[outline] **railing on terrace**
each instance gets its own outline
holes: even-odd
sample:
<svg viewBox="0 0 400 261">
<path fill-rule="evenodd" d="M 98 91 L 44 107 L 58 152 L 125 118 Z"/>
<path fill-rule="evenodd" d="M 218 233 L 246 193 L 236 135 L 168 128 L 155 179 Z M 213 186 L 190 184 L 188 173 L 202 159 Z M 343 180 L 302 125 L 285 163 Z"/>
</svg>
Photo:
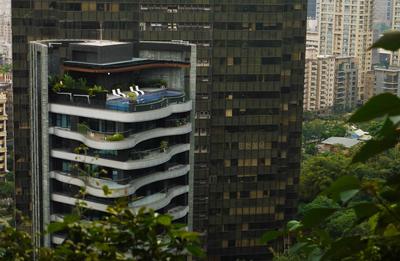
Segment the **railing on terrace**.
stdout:
<svg viewBox="0 0 400 261">
<path fill-rule="evenodd" d="M 103 95 L 87 96 L 89 95 L 75 95 L 71 93 L 50 93 L 50 101 L 53 103 L 76 106 L 83 107 L 103 109 L 119 111 L 126 112 L 138 112 L 149 111 L 167 107 L 169 104 L 183 103 L 187 101 L 186 97 L 184 93 L 178 96 L 165 97 L 159 100 L 146 103 L 136 103 L 126 98 L 108 99 Z"/>
<path fill-rule="evenodd" d="M 163 172 L 166 173 L 174 171 L 177 171 L 181 169 L 185 169 L 187 165 L 181 164 L 176 163 L 176 164 L 168 168 L 164 171 L 156 171 L 149 173 L 143 174 L 143 173 L 138 176 L 133 175 L 129 177 L 123 178 L 111 178 L 79 173 L 77 170 L 70 170 L 69 172 L 59 171 L 54 171 L 62 175 L 70 177 L 77 178 L 83 181 L 86 185 L 91 186 L 96 188 L 101 187 L 107 183 L 114 183 L 120 186 L 124 186 L 129 184 L 140 179 L 151 176 L 155 174 Z M 101 186 L 95 185 L 94 186 L 95 182 L 99 182 Z M 91 178 L 94 181 L 90 181 Z"/>
<path fill-rule="evenodd" d="M 77 128 L 77 132 L 93 140 L 99 141 L 112 142 L 119 141 L 129 137 L 132 135 L 137 134 L 145 131 L 141 129 L 134 129 L 123 131 L 107 132 L 101 131 L 97 131 L 92 129 L 84 123 L 78 123 Z M 188 124 L 188 120 L 185 118 L 180 119 L 168 120 L 165 123 L 165 127 L 157 127 L 157 125 L 154 125 L 153 128 L 148 128 L 148 131 L 155 129 L 162 128 L 171 128 L 180 127 Z"/>
<path fill-rule="evenodd" d="M 176 144 L 169 144 L 168 147 L 159 147 L 137 151 L 131 151 L 126 154 L 118 154 L 117 151 L 109 151 L 113 153 L 107 153 L 107 151 L 92 151 L 88 150 L 85 154 L 79 154 L 75 159 L 85 159 L 86 156 L 106 159 L 119 161 L 136 160 L 149 159 L 154 156 L 170 152 L 174 147 L 181 145 L 185 145 L 185 143 L 180 143 Z M 65 152 L 70 153 L 76 153 L 74 148 L 53 148 L 56 150 Z"/>
</svg>

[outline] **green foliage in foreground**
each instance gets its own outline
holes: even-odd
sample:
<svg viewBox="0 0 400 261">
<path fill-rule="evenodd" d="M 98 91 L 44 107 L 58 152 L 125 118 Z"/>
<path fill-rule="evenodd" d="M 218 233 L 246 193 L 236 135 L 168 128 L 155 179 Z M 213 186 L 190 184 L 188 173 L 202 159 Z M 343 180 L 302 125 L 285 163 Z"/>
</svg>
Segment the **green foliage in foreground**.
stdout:
<svg viewBox="0 0 400 261">
<path fill-rule="evenodd" d="M 302 219 L 289 221 L 286 226 L 279 231 L 269 231 L 263 237 L 263 242 L 269 242 L 281 237 L 293 237 L 296 243 L 289 248 L 285 255 L 299 257 L 304 260 L 398 260 L 400 253 L 400 176 L 398 172 L 385 179 L 374 179 L 360 178 L 353 175 L 346 175 L 339 178 L 323 191 L 320 195 L 332 200 L 335 204 L 326 206 L 316 206 L 305 210 Z M 400 99 L 394 95 L 386 93 L 374 97 L 370 100 L 351 117 L 349 121 L 353 123 L 358 123 L 374 121 L 378 119 L 383 119 L 383 124 L 376 132 L 374 139 L 369 141 L 353 156 L 352 163 L 365 162 L 383 152 L 398 146 L 400 135 Z M 323 229 L 333 216 L 338 214 L 344 216 L 345 221 L 352 220 L 351 226 L 336 238 Z M 374 44 L 372 48 L 382 48 L 396 52 L 400 47 L 400 32 L 388 32 Z M 338 221 L 336 226 L 343 229 L 343 222 Z"/>
<path fill-rule="evenodd" d="M 398 147 L 400 123 L 400 99 L 392 94 L 382 94 L 373 98 L 352 115 L 349 121 L 358 124 L 372 121 L 384 123 L 375 125 L 376 129 L 374 137 L 353 154 L 351 159 L 336 154 L 322 155 L 307 159 L 303 167 L 302 180 L 303 192 L 308 191 L 302 198 L 309 200 L 317 195 L 321 198 L 325 196 L 325 201 L 315 202 L 308 204 L 301 214 L 300 219 L 288 222 L 286 226 L 279 231 L 268 231 L 263 238 L 263 242 L 269 242 L 281 237 L 292 237 L 296 243 L 289 248 L 283 255 L 275 257 L 279 260 L 285 260 L 286 256 L 294 256 L 299 257 L 303 260 L 397 260 L 400 255 L 400 176 L 398 170 Z"/>
<path fill-rule="evenodd" d="M 322 191 L 319 196 L 328 199 L 323 202 L 317 202 L 303 211 L 302 219 L 289 221 L 285 227 L 279 231 L 269 231 L 262 237 L 265 243 L 281 237 L 292 237 L 296 243 L 290 247 L 285 255 L 299 257 L 305 260 L 396 260 L 400 255 L 400 177 L 397 166 L 382 167 L 386 161 L 385 156 L 391 155 L 397 157 L 400 125 L 400 98 L 390 94 L 382 94 L 373 98 L 350 118 L 350 122 L 359 123 L 383 118 L 384 123 L 376 133 L 375 138 L 367 142 L 353 156 L 352 160 L 333 155 L 337 159 L 325 161 L 322 155 L 311 159 L 318 162 L 317 164 L 310 164 L 307 175 L 302 177 L 303 186 L 311 193 L 315 193 L 310 185 L 318 184 L 317 192 Z M 376 160 L 377 154 L 381 160 Z"/>
<path fill-rule="evenodd" d="M 196 233 L 186 231 L 183 225 L 173 224 L 171 216 L 160 215 L 152 211 L 142 209 L 136 214 L 125 208 L 117 206 L 109 209 L 110 214 L 101 220 L 91 221 L 80 220 L 78 215 L 67 215 L 62 222 L 53 223 L 48 226 L 48 233 L 62 233 L 66 235 L 66 239 L 63 244 L 52 249 L 48 248 L 33 249 L 30 235 L 6 225 L 0 228 L 0 260 L 17 260 L 22 261 L 31 260 L 35 254 L 39 261 L 64 260 L 84 261 L 89 260 L 107 261 L 116 260 L 166 260 L 186 260 L 187 256 L 201 257 L 203 253 L 199 245 L 199 239 Z"/>
<path fill-rule="evenodd" d="M 393 260 L 400 255 L 400 218 L 399 196 L 400 179 L 396 176 L 386 181 L 375 180 L 361 181 L 353 176 L 343 176 L 333 183 L 329 188 L 322 192 L 322 195 L 333 201 L 333 205 L 317 206 L 305 210 L 302 219 L 289 221 L 285 228 L 279 231 L 269 231 L 263 237 L 263 241 L 268 242 L 284 236 L 294 237 L 296 243 L 288 249 L 288 254 L 302 257 L 306 260 Z M 327 231 L 325 227 L 331 227 L 334 232 L 342 233 L 336 237 Z M 340 219 L 335 219 L 335 215 L 340 215 Z M 336 221 L 332 225 L 332 220 Z"/>
</svg>

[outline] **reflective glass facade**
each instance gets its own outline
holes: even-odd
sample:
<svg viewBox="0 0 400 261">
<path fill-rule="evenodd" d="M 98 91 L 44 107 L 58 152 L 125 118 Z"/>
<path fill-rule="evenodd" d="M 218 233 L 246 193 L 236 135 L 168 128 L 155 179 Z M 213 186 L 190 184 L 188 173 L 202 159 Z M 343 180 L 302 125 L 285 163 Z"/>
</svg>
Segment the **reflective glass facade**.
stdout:
<svg viewBox="0 0 400 261">
<path fill-rule="evenodd" d="M 300 161 L 302 99 L 303 91 L 306 6 L 306 0 L 179 0 L 149 0 L 145 1 L 112 1 L 108 4 L 100 1 L 35 1 L 35 6 L 30 6 L 31 1 L 13 1 L 13 9 L 15 77 L 15 95 L 17 207 L 29 213 L 30 202 L 29 157 L 29 101 L 26 56 L 27 41 L 48 38 L 99 38 L 101 31 L 104 39 L 117 40 L 186 40 L 197 45 L 197 66 L 195 146 L 195 167 L 193 225 L 194 229 L 204 233 L 209 260 L 267 260 L 270 255 L 268 248 L 259 245 L 258 240 L 264 231 L 281 226 L 296 213 L 297 189 Z M 101 30 L 97 21 L 103 21 Z"/>
</svg>

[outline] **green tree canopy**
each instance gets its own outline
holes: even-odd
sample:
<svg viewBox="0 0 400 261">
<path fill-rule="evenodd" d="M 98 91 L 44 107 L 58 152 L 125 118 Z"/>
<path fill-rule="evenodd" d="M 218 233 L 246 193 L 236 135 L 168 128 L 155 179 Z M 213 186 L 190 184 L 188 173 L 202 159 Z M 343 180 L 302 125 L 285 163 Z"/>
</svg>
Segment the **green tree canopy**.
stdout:
<svg viewBox="0 0 400 261">
<path fill-rule="evenodd" d="M 11 261 L 18 260 L 23 261 L 31 260 L 35 254 L 39 261 L 64 260 L 84 261 L 91 260 L 105 261 L 118 260 L 140 261 L 155 260 L 185 260 L 189 256 L 201 257 L 203 253 L 199 245 L 199 239 L 196 233 L 186 231 L 185 225 L 173 224 L 170 216 L 158 214 L 150 210 L 141 209 L 138 213 L 134 213 L 130 210 L 120 206 L 109 208 L 110 214 L 102 219 L 93 221 L 83 220 L 77 215 L 69 215 L 64 217 L 63 221 L 50 224 L 48 228 L 49 233 L 61 233 L 67 237 L 62 244 L 51 249 L 47 248 L 33 249 L 30 235 L 22 231 L 18 231 L 7 225 L 0 226 L 0 260 Z"/>
</svg>

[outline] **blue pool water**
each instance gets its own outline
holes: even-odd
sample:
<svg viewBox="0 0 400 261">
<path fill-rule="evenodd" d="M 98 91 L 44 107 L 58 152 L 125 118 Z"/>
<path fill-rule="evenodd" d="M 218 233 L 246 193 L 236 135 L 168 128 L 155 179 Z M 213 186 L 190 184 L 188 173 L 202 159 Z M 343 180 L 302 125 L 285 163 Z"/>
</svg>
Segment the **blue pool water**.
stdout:
<svg viewBox="0 0 400 261">
<path fill-rule="evenodd" d="M 183 92 L 171 90 L 160 90 L 160 91 L 149 93 L 145 93 L 145 94 L 138 97 L 136 101 L 136 104 L 146 104 L 158 101 L 166 97 L 172 97 L 179 96 L 183 94 Z M 118 99 L 107 100 L 106 105 L 108 109 L 123 111 L 127 111 L 126 112 L 130 111 L 130 100 L 126 98 L 116 98 Z"/>
<path fill-rule="evenodd" d="M 182 95 L 182 92 L 169 90 L 162 90 L 155 92 L 151 93 L 147 93 L 138 97 L 137 102 L 139 104 L 144 104 L 154 102 L 162 99 L 165 97 L 171 97 L 178 96 Z"/>
</svg>

